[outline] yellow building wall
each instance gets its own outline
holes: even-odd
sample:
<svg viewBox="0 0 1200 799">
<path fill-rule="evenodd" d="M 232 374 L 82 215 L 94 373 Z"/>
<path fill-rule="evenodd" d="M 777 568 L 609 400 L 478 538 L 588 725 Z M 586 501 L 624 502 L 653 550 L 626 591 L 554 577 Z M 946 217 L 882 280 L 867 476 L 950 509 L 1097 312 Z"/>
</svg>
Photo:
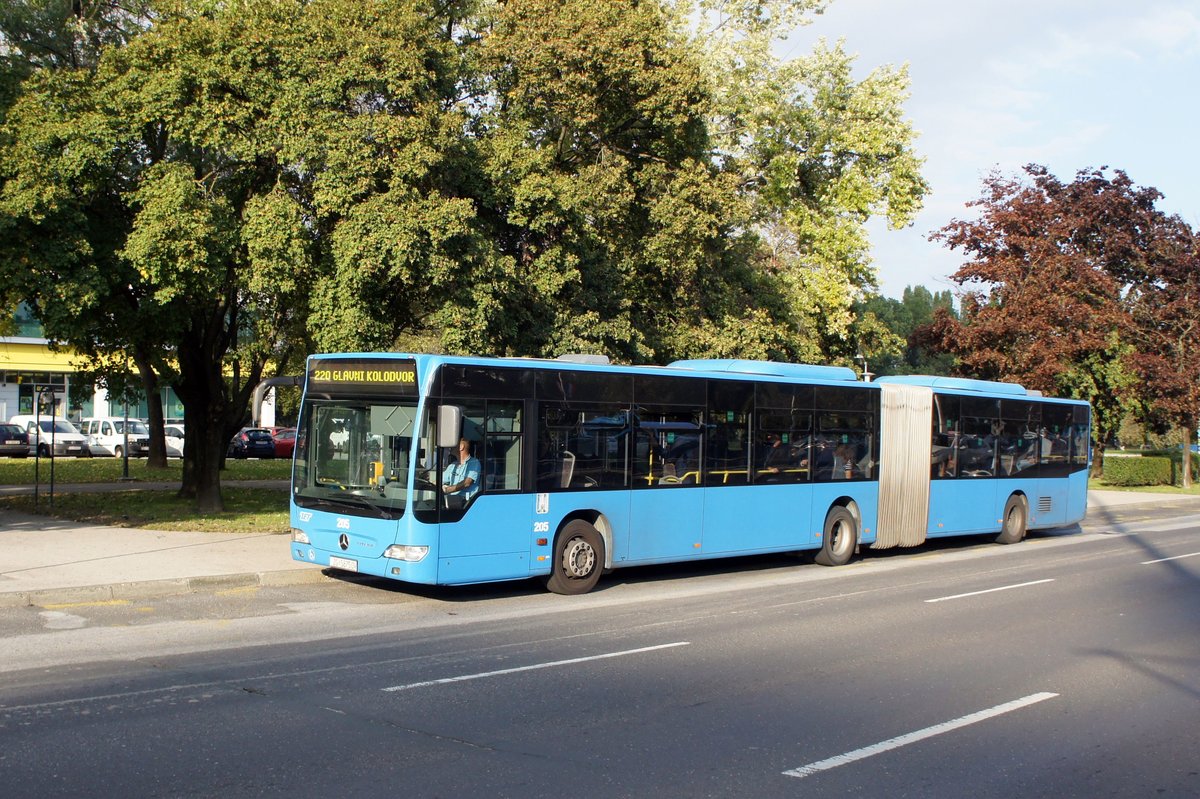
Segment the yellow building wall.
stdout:
<svg viewBox="0 0 1200 799">
<path fill-rule="evenodd" d="M 0 370 L 11 371 L 46 372 L 74 372 L 75 368 L 72 362 L 74 356 L 71 352 L 52 352 L 47 344 L 17 339 L 0 339 Z"/>
</svg>

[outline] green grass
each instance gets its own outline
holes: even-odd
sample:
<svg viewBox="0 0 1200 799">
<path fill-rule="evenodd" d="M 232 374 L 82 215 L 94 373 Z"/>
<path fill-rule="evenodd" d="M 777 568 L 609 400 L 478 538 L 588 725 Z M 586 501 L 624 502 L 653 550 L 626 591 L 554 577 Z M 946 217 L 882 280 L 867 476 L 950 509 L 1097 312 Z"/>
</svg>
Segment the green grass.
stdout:
<svg viewBox="0 0 1200 799">
<path fill-rule="evenodd" d="M 288 493 L 287 489 L 222 487 L 222 495 L 227 511 L 219 514 L 201 514 L 196 511 L 193 501 L 178 498 L 175 491 L 151 490 L 56 493 L 51 504 L 45 491 L 40 495 L 37 508 L 38 514 L 96 525 L 153 529 L 157 530 L 244 533 L 287 533 L 289 529 L 288 508 Z M 0 509 L 30 513 L 34 513 L 34 499 L 32 495 L 0 497 Z"/>
<path fill-rule="evenodd" d="M 55 458 L 54 463 L 54 479 L 56 484 L 118 482 L 123 475 L 123 460 L 114 458 Z M 221 473 L 221 480 L 247 480 L 288 479 L 290 475 L 291 461 L 287 458 L 270 460 L 228 460 L 226 470 Z M 0 485 L 33 485 L 35 481 L 35 458 L 0 458 Z M 158 481 L 179 482 L 182 476 L 182 460 L 169 459 L 167 469 L 148 469 L 146 459 L 132 459 L 128 461 L 130 478 L 140 481 Z M 38 482 L 46 487 L 50 480 L 50 459 L 40 459 Z"/>
</svg>

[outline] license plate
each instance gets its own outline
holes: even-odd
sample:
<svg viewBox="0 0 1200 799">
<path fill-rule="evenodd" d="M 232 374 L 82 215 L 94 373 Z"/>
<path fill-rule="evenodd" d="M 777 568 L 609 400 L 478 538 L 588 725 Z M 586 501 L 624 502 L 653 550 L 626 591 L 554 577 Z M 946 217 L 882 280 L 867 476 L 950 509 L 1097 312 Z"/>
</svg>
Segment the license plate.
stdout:
<svg viewBox="0 0 1200 799">
<path fill-rule="evenodd" d="M 5 444 L 10 445 L 17 445 L 21 443 L 23 443 L 18 440 L 14 439 L 10 439 L 5 441 Z"/>
<path fill-rule="evenodd" d="M 335 556 L 331 556 L 329 560 L 330 567 L 353 572 L 358 572 L 358 563 L 354 560 Z"/>
<path fill-rule="evenodd" d="M 67 449 L 69 451 L 77 451 L 81 450 L 81 446 L 68 446 Z"/>
</svg>

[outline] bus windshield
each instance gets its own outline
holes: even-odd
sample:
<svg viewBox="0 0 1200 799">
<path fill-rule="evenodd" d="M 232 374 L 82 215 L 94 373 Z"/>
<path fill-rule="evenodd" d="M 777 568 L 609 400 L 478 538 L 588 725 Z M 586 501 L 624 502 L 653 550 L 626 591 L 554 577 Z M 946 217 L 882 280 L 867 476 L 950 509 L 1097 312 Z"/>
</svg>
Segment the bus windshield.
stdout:
<svg viewBox="0 0 1200 799">
<path fill-rule="evenodd" d="M 416 418 L 416 400 L 398 403 L 394 400 L 316 400 L 305 405 L 298 427 L 292 493 L 297 506 L 389 519 L 400 518 L 406 509 L 408 472 L 412 464 Z"/>
</svg>

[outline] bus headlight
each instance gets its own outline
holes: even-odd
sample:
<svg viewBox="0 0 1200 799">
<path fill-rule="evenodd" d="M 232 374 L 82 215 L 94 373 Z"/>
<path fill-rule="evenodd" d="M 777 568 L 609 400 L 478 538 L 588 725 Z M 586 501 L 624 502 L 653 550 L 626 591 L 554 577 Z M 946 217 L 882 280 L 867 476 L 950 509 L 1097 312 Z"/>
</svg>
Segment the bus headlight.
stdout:
<svg viewBox="0 0 1200 799">
<path fill-rule="evenodd" d="M 422 561 L 427 555 L 429 550 L 429 546 L 401 545 L 391 545 L 383 553 L 384 557 L 413 563 Z"/>
<path fill-rule="evenodd" d="M 307 545 L 311 543 L 307 533 L 297 528 L 291 528 L 292 539 L 294 543 L 305 544 Z"/>
</svg>

